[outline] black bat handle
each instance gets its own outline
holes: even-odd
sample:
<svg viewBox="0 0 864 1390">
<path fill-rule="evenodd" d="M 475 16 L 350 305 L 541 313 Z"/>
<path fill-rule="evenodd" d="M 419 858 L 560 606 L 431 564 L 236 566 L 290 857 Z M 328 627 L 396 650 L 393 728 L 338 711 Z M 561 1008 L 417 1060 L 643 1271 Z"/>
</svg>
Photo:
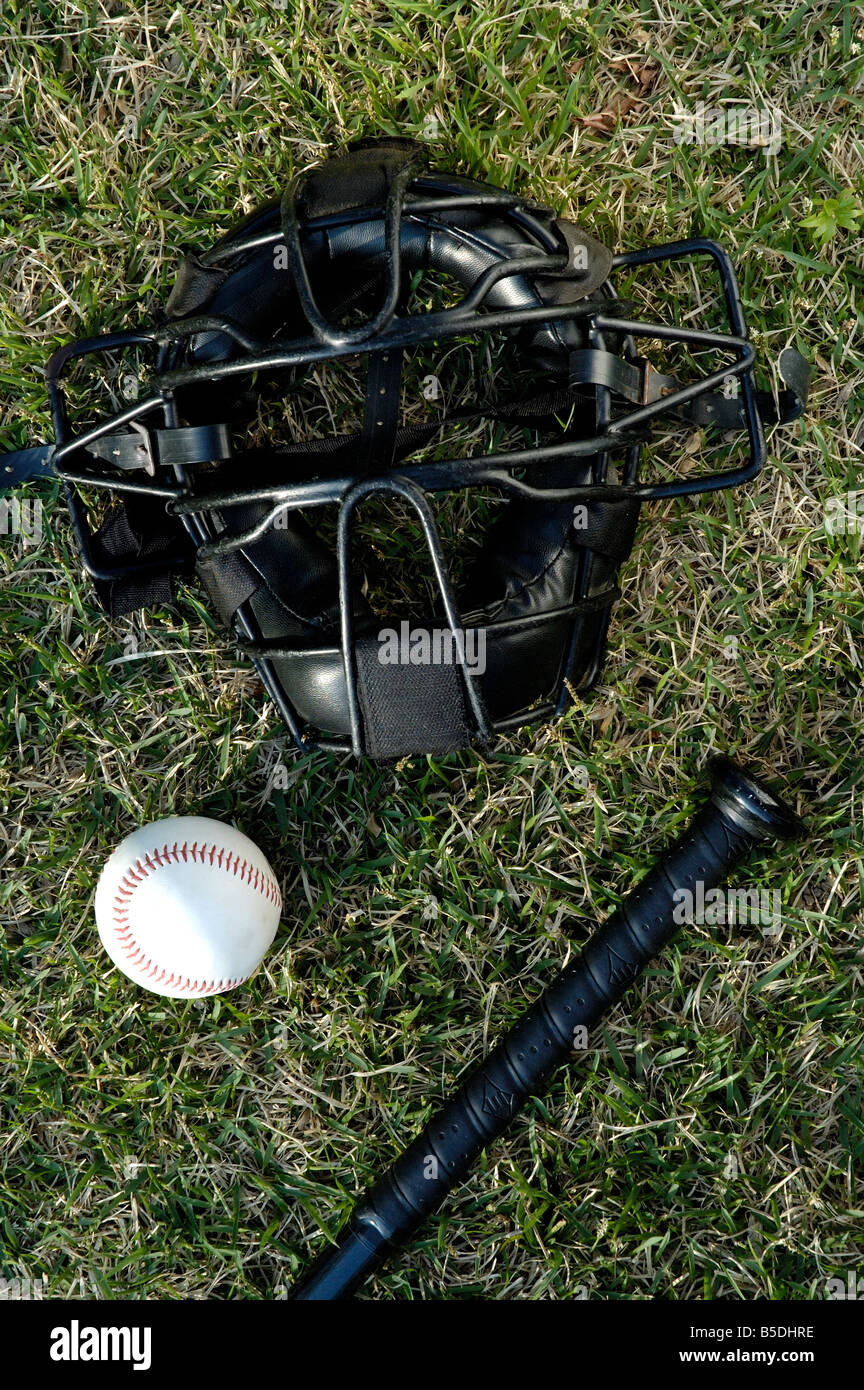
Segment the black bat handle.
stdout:
<svg viewBox="0 0 864 1390">
<path fill-rule="evenodd" d="M 688 902 L 722 883 L 734 866 L 762 840 L 799 834 L 802 822 L 763 784 L 725 758 L 717 762 L 710 799 L 681 836 L 591 938 L 579 956 L 561 972 L 357 1206 L 334 1246 L 323 1253 L 290 1296 L 299 1300 L 329 1300 L 348 1297 L 393 1248 L 403 1244 L 465 1174 L 481 1151 L 504 1130 L 531 1095 L 541 1091 L 551 1072 L 571 1056 L 583 1029 L 593 1026 L 688 918 Z"/>
</svg>

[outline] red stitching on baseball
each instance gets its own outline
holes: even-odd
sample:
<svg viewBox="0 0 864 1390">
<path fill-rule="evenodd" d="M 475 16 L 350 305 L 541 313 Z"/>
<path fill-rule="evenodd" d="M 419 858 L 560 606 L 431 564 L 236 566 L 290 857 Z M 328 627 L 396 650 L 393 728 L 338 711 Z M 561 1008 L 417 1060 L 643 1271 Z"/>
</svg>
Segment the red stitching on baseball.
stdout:
<svg viewBox="0 0 864 1390">
<path fill-rule="evenodd" d="M 176 864 L 180 857 L 187 863 L 187 851 L 195 861 L 199 844 L 196 840 L 190 848 L 186 841 L 179 848 L 176 841 L 170 851 L 167 844 L 162 847 L 162 859 L 158 847 L 144 855 L 144 861 L 136 860 L 134 868 L 128 867 L 115 892 L 114 903 L 114 933 L 123 951 L 130 959 L 130 964 L 138 966 L 145 954 L 135 941 L 128 918 L 130 903 L 136 888 L 157 867 L 167 866 L 171 858 Z M 257 867 L 221 847 L 217 850 L 214 844 L 210 850 L 210 864 L 214 864 L 214 855 L 220 868 L 230 873 L 232 861 L 234 877 L 238 872 L 252 887 L 281 908 L 281 893 L 276 882 Z M 227 980 L 202 981 L 200 987 L 197 981 L 175 979 L 173 972 L 165 981 L 165 967 L 156 978 L 157 983 L 165 983 L 185 993 L 208 994 L 235 987 L 248 977 L 241 976 Z M 159 967 L 148 958 L 145 965 L 139 967 L 141 972 L 153 979 Z M 201 846 L 200 862 L 205 863 L 207 846 L 205 841 Z"/>
</svg>

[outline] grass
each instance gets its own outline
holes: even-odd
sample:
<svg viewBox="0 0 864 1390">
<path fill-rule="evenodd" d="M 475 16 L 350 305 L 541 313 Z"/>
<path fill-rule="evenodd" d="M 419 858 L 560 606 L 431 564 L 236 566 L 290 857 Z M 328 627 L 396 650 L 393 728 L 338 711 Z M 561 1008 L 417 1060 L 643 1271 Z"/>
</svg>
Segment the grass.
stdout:
<svg viewBox="0 0 864 1390">
<path fill-rule="evenodd" d="M 379 1298 L 823 1298 L 826 1279 L 862 1271 L 861 891 L 862 568 L 860 535 L 827 535 L 821 521 L 829 499 L 855 489 L 862 459 L 861 236 L 854 223 L 825 240 L 803 221 L 833 198 L 863 199 L 864 29 L 854 7 L 839 3 L 502 4 L 139 4 L 7 2 L 0 24 L 1 447 L 33 443 L 50 428 L 40 367 L 60 341 L 144 318 L 165 298 L 183 245 L 201 246 L 332 148 L 363 133 L 425 133 L 441 161 L 567 210 L 618 249 L 700 233 L 732 250 L 763 364 L 792 342 L 814 363 L 807 421 L 772 434 L 770 467 L 744 490 L 646 508 L 615 616 L 603 683 L 555 726 L 522 730 L 493 752 L 385 766 L 284 751 L 290 786 L 268 790 L 268 743 L 283 734 L 253 675 L 191 588 L 173 610 L 108 622 L 81 572 L 62 502 L 48 490 L 41 546 L 2 538 L 2 855 L 0 967 L 0 1276 L 39 1279 L 61 1297 L 270 1298 L 280 1294 L 445 1094 L 630 887 L 696 803 L 708 755 L 729 748 L 775 778 L 808 817 L 807 842 L 756 859 L 747 882 L 783 891 L 781 930 L 691 928 L 610 1016 L 590 1051 L 533 1103 L 416 1240 L 366 1291 Z M 265 849 L 284 886 L 284 924 L 264 968 L 249 986 L 199 1004 L 147 996 L 108 966 L 92 922 L 96 875 L 111 846 L 138 824 L 163 815 L 198 813 L 235 821 Z M 674 141 L 674 111 L 700 102 L 776 108 L 784 135 L 777 155 L 738 145 L 705 150 Z M 657 65 L 644 94 L 631 75 Z"/>
</svg>

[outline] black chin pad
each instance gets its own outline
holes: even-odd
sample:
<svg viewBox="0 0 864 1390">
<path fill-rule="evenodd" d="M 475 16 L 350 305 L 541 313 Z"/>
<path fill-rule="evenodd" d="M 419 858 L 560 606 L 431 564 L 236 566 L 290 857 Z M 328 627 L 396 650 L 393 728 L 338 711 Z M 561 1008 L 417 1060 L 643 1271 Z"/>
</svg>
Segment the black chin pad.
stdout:
<svg viewBox="0 0 864 1390">
<path fill-rule="evenodd" d="M 467 714 L 463 673 L 457 665 L 383 664 L 380 640 L 370 634 L 356 643 L 357 688 L 367 751 L 374 758 L 391 758 L 414 754 L 440 755 L 470 745 L 471 735 Z"/>
</svg>

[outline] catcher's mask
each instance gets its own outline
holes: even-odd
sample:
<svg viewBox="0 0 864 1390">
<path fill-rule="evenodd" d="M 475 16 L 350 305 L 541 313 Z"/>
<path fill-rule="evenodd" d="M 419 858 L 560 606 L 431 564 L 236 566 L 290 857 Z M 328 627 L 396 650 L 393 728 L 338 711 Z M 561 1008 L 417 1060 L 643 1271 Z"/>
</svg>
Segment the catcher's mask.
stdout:
<svg viewBox="0 0 864 1390">
<path fill-rule="evenodd" d="M 56 437 L 54 444 L 6 456 L 6 484 L 47 473 L 64 479 L 78 542 L 106 609 L 114 615 L 171 599 L 173 576 L 194 568 L 221 615 L 235 630 L 298 743 L 383 757 L 442 752 L 560 712 L 599 676 L 619 566 L 631 550 L 640 502 L 729 487 L 756 476 L 765 458 L 763 424 L 794 419 L 803 409 L 810 372 L 793 348 L 780 355 L 780 394 L 756 391 L 751 346 L 732 266 L 721 248 L 708 240 L 686 241 L 615 255 L 574 223 L 499 188 L 428 169 L 422 145 L 395 139 L 359 142 L 256 211 L 205 254 L 186 255 L 162 325 L 80 340 L 55 351 L 47 370 Z M 359 504 L 372 497 L 398 499 L 416 539 L 422 537 L 434 577 L 432 610 L 420 621 L 382 610 L 358 579 L 348 544 Z M 639 321 L 614 291 L 611 277 L 686 258 L 703 258 L 718 273 L 728 330 Z M 123 349 L 153 355 L 147 393 L 85 430 L 71 433 L 64 375 L 72 359 Z M 649 426 L 663 416 L 678 430 L 695 425 L 747 434 L 747 461 L 700 475 L 640 482 L 640 466 Z M 259 408 L 268 391 L 279 391 L 283 408 L 317 388 L 325 363 L 343 391 L 351 370 L 366 383 L 362 428 L 307 439 L 309 411 L 285 442 L 250 443 L 266 427 Z M 442 360 L 478 349 L 487 368 L 480 401 L 433 419 L 418 390 L 407 404 L 403 374 L 433 342 Z M 480 488 L 494 516 L 457 581 L 447 566 L 431 496 Z M 688 353 L 688 383 L 652 368 L 636 347 L 646 337 Z M 85 501 L 90 487 L 111 489 L 118 499 L 95 531 Z M 463 438 L 492 430 L 492 451 L 449 453 L 447 431 Z"/>
</svg>

